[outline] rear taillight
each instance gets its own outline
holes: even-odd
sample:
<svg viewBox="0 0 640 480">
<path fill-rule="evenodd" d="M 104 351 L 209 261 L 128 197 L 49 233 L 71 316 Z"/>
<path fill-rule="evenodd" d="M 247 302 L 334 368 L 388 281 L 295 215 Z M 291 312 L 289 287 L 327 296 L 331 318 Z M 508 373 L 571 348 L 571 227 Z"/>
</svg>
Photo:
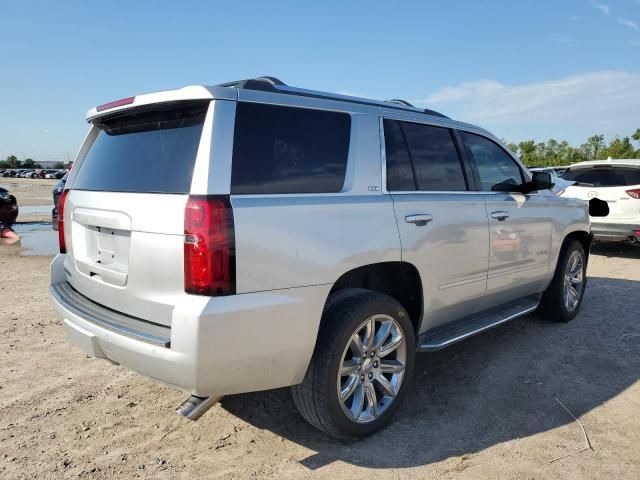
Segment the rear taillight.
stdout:
<svg viewBox="0 0 640 480">
<path fill-rule="evenodd" d="M 64 227 L 64 212 L 66 199 L 68 194 L 68 190 L 64 190 L 61 195 L 59 199 L 58 212 L 58 227 L 59 249 L 60 253 L 65 254 L 66 252 L 66 247 Z"/>
<path fill-rule="evenodd" d="M 193 294 L 211 296 L 230 295 L 235 294 L 235 246 L 233 212 L 228 196 L 190 196 L 185 209 L 184 269 L 185 285 L 185 292 Z"/>
<path fill-rule="evenodd" d="M 640 199 L 640 188 L 636 189 L 626 190 L 626 193 L 633 198 L 638 199 Z"/>
</svg>

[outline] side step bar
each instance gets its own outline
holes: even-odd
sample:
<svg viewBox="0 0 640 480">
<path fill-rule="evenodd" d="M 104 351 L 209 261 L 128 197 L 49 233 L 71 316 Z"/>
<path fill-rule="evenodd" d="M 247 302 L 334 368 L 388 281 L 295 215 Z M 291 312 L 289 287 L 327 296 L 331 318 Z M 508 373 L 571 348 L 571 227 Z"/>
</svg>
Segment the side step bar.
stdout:
<svg viewBox="0 0 640 480">
<path fill-rule="evenodd" d="M 222 398 L 221 396 L 200 397 L 191 395 L 176 409 L 177 413 L 191 420 L 196 421 Z"/>
<path fill-rule="evenodd" d="M 433 328 L 420 336 L 418 351 L 435 351 L 509 321 L 518 318 L 534 311 L 538 306 L 542 296 L 535 294 L 490 310 L 472 315 L 455 322 Z"/>
</svg>

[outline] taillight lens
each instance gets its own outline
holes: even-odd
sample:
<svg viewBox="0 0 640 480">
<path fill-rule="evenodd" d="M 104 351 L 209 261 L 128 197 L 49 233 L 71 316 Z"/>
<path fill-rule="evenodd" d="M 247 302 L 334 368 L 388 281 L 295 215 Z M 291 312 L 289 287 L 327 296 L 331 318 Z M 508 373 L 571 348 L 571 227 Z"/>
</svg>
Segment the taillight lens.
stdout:
<svg viewBox="0 0 640 480">
<path fill-rule="evenodd" d="M 626 190 L 626 193 L 633 198 L 638 199 L 640 199 L 640 188 L 636 189 Z"/>
<path fill-rule="evenodd" d="M 61 195 L 59 200 L 58 211 L 58 227 L 59 249 L 60 253 L 64 254 L 67 253 L 66 248 L 65 236 L 64 227 L 64 212 L 66 199 L 68 194 L 68 190 L 64 190 Z"/>
<path fill-rule="evenodd" d="M 96 107 L 97 112 L 100 112 L 109 109 L 121 106 L 128 105 L 133 103 L 135 99 L 135 97 L 128 97 L 126 98 L 107 103 Z"/>
<path fill-rule="evenodd" d="M 185 209 L 184 269 L 185 285 L 185 292 L 193 294 L 211 296 L 232 295 L 236 292 L 235 279 L 235 249 L 233 211 L 228 196 L 190 196 Z"/>
</svg>

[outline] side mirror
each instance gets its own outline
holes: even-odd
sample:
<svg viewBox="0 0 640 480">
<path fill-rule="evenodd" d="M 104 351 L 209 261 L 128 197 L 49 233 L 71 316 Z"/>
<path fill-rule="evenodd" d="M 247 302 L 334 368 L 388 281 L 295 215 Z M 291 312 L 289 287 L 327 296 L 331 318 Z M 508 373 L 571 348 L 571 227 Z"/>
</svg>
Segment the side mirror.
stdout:
<svg viewBox="0 0 640 480">
<path fill-rule="evenodd" d="M 531 182 L 531 191 L 551 189 L 554 187 L 555 183 L 554 183 L 550 173 L 546 172 L 532 172 L 533 178 Z"/>
</svg>

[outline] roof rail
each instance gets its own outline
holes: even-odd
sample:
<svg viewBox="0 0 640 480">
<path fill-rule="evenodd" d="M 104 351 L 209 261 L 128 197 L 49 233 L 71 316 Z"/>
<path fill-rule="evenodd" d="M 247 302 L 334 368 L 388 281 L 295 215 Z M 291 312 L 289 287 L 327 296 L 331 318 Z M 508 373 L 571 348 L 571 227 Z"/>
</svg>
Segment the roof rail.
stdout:
<svg viewBox="0 0 640 480">
<path fill-rule="evenodd" d="M 423 109 L 423 112 L 430 115 L 435 116 L 446 118 L 450 118 L 445 115 L 441 113 L 434 110 L 428 109 Z"/>
<path fill-rule="evenodd" d="M 428 109 L 421 109 L 402 99 L 393 99 L 385 101 L 380 101 L 357 98 L 343 95 L 320 92 L 290 87 L 280 80 L 274 77 L 268 76 L 256 77 L 258 78 L 240 80 L 218 84 L 219 87 L 231 87 L 240 89 L 257 90 L 275 92 L 285 94 L 350 102 L 360 104 L 382 106 L 403 110 L 421 111 L 426 114 L 444 118 L 448 117 L 436 111 Z"/>
<path fill-rule="evenodd" d="M 241 89 L 275 91 L 274 86 L 287 86 L 282 81 L 274 77 L 268 76 L 264 76 L 256 78 L 234 81 L 216 85 L 222 87 L 233 87 Z"/>
<path fill-rule="evenodd" d="M 413 108 L 417 108 L 415 106 L 408 102 L 404 100 L 400 99 L 390 99 L 392 100 L 387 100 L 388 103 L 393 103 L 409 107 Z"/>
</svg>

